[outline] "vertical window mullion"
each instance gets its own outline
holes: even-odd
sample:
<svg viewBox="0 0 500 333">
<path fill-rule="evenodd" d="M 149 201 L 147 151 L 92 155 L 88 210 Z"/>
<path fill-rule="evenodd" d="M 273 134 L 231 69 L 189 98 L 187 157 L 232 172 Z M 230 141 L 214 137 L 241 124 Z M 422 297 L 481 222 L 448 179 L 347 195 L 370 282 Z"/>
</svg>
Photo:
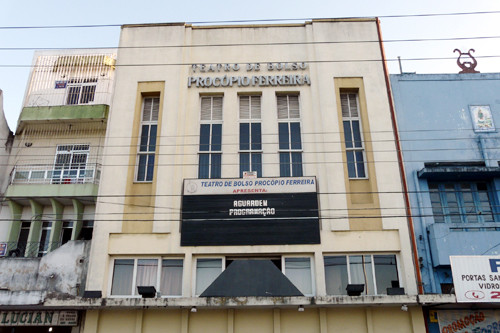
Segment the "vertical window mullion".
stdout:
<svg viewBox="0 0 500 333">
<path fill-rule="evenodd" d="M 136 295 L 135 291 L 136 287 L 135 288 L 136 284 L 137 266 L 137 259 L 134 259 L 134 265 L 132 279 L 132 288 L 130 296 L 131 295 Z"/>
</svg>

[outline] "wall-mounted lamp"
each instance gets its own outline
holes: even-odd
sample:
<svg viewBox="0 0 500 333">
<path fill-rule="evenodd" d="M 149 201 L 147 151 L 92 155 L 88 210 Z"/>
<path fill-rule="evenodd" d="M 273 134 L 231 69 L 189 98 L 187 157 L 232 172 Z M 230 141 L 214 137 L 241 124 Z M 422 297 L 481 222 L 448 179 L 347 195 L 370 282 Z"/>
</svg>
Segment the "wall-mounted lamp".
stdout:
<svg viewBox="0 0 500 333">
<path fill-rule="evenodd" d="M 346 288 L 348 296 L 360 296 L 361 294 L 364 290 L 364 284 L 348 284 Z"/>
<path fill-rule="evenodd" d="M 408 310 L 408 306 L 405 304 L 404 303 L 401 307 L 401 310 L 407 312 Z"/>
<path fill-rule="evenodd" d="M 154 298 L 156 295 L 156 290 L 154 286 L 138 286 L 137 289 L 138 289 L 138 293 L 143 297 L 141 298 Z"/>
<path fill-rule="evenodd" d="M 298 310 L 300 312 L 304 312 L 305 310 L 303 306 L 304 305 L 299 305 Z"/>
<path fill-rule="evenodd" d="M 195 313 L 197 312 L 197 309 L 194 305 L 192 308 L 191 306 L 190 312 Z"/>
</svg>

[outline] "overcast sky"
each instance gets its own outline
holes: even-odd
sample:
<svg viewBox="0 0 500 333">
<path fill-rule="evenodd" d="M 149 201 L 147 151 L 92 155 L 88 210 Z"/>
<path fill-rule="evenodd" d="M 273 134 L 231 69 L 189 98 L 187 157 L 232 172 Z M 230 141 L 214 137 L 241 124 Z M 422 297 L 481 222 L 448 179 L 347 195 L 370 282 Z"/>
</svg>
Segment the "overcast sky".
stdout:
<svg viewBox="0 0 500 333">
<path fill-rule="evenodd" d="M 2 0 L 0 7 L 0 88 L 4 93 L 4 109 L 10 128 L 14 130 L 22 105 L 34 49 L 41 48 L 76 48 L 117 47 L 120 30 L 118 26 L 95 28 L 32 29 L 5 29 L 11 27 L 102 25 L 116 25 L 138 23 L 193 22 L 275 19 L 298 19 L 382 16 L 381 23 L 387 59 L 396 59 L 401 56 L 403 71 L 422 73 L 457 73 L 455 47 L 465 51 L 473 48 L 478 61 L 477 70 L 484 72 L 500 72 L 500 13 L 414 17 L 382 17 L 391 15 L 442 14 L 500 11 L 500 0 L 431 0 L 410 1 L 392 0 L 302 0 L 255 0 L 251 2 L 223 0 L 219 1 L 195 0 L 180 1 L 156 0 L 99 0 L 74 1 L 66 0 Z M 399 73 L 398 61 L 389 61 L 390 73 Z M 399 40 L 432 39 L 437 38 L 455 39 L 444 41 L 410 41 L 404 42 Z M 427 58 L 451 58 L 447 60 L 431 60 Z M 8 50 L 4 48 L 21 48 L 17 50 Z M 428 60 L 408 60 L 424 58 Z"/>
</svg>

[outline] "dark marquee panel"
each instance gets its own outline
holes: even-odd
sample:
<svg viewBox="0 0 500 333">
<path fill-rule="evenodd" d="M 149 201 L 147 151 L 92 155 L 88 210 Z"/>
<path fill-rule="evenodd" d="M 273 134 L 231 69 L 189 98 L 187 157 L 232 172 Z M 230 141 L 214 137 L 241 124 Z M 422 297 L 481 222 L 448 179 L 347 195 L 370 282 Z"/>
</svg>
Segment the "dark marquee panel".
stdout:
<svg viewBox="0 0 500 333">
<path fill-rule="evenodd" d="M 317 192 L 307 192 L 305 193 L 284 193 L 221 195 L 183 195 L 182 207 L 181 246 L 252 245 L 310 244 L 320 244 Z"/>
</svg>

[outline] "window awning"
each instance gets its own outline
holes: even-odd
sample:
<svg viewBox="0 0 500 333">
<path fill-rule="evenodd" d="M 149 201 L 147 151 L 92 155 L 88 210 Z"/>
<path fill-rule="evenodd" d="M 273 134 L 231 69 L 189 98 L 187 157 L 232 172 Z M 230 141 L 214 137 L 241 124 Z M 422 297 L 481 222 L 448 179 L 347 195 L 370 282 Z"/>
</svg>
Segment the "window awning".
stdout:
<svg viewBox="0 0 500 333">
<path fill-rule="evenodd" d="M 419 178 L 422 178 L 430 180 L 455 180 L 474 180 L 489 179 L 497 177 L 500 177 L 500 167 L 472 166 L 437 166 L 435 167 L 424 167 L 423 169 L 419 170 L 417 174 Z"/>
<path fill-rule="evenodd" d="M 203 297 L 242 297 L 259 296 L 263 297 L 286 296 L 304 296 L 276 266 L 269 260 L 234 260 L 200 296 Z"/>
</svg>

